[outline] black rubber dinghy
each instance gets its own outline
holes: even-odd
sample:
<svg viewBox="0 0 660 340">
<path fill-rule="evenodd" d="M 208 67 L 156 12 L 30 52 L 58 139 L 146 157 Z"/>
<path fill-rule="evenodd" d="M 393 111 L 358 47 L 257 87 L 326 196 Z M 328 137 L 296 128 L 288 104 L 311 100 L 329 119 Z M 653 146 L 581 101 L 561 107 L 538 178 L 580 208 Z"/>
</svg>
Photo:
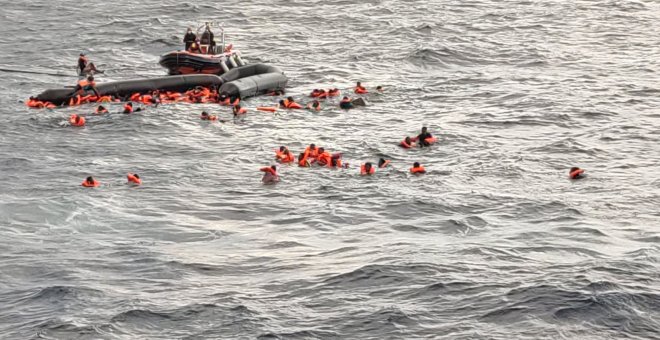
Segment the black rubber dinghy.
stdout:
<svg viewBox="0 0 660 340">
<path fill-rule="evenodd" d="M 262 64 L 252 64 L 233 69 L 221 76 L 200 74 L 169 76 L 149 79 L 141 79 L 102 83 L 96 84 L 100 95 L 111 95 L 117 98 L 124 98 L 136 93 L 145 94 L 150 93 L 155 90 L 165 91 L 184 92 L 199 86 L 204 87 L 219 86 L 219 91 L 232 97 L 242 99 L 267 93 L 272 91 L 283 90 L 286 86 L 288 79 L 278 67 Z M 67 87 L 58 89 L 48 89 L 37 96 L 37 100 L 50 102 L 56 105 L 66 104 L 74 93 L 74 87 Z"/>
</svg>

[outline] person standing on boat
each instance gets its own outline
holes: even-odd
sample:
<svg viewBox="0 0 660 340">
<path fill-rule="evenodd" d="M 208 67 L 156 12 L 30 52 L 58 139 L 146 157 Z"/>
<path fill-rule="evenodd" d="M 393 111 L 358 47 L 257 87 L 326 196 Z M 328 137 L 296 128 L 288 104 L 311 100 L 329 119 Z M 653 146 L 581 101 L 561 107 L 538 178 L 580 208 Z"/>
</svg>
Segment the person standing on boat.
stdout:
<svg viewBox="0 0 660 340">
<path fill-rule="evenodd" d="M 214 34 L 211 32 L 209 23 L 206 23 L 205 31 L 202 34 L 200 43 L 209 46 L 207 52 L 209 54 L 213 54 L 213 52 L 215 45 L 214 38 Z"/>
<path fill-rule="evenodd" d="M 191 46 L 195 41 L 197 39 L 196 35 L 192 32 L 192 28 L 189 27 L 184 37 L 183 41 L 185 44 L 185 50 L 189 50 Z"/>
</svg>

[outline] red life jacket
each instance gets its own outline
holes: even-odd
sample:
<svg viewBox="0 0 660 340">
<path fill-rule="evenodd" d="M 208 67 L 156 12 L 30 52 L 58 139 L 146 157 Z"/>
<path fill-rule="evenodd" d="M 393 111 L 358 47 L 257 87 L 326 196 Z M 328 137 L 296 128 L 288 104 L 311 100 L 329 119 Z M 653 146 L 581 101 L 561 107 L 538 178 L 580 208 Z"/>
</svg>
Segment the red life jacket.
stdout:
<svg viewBox="0 0 660 340">
<path fill-rule="evenodd" d="M 419 167 L 412 167 L 410 168 L 410 172 L 414 174 L 421 174 L 426 173 L 426 172 L 423 166 L 420 165 Z"/>
<path fill-rule="evenodd" d="M 325 151 L 317 156 L 317 161 L 319 164 L 320 165 L 326 165 L 330 163 L 331 161 L 331 156 L 329 152 Z"/>
<path fill-rule="evenodd" d="M 371 175 L 375 173 L 375 168 L 372 166 L 369 171 L 368 173 L 366 170 L 366 168 L 364 164 L 362 164 L 360 170 L 361 175 Z"/>
<path fill-rule="evenodd" d="M 585 171 L 581 169 L 577 169 L 569 174 L 569 178 L 572 179 L 578 179 L 584 172 Z"/>
<path fill-rule="evenodd" d="M 81 127 L 85 125 L 85 119 L 84 117 L 80 117 L 75 114 L 72 114 L 70 117 L 69 121 L 72 126 L 74 126 Z"/>
<path fill-rule="evenodd" d="M 367 89 L 361 86 L 355 88 L 354 92 L 358 94 L 364 94 L 368 93 Z"/>
<path fill-rule="evenodd" d="M 412 144 L 410 144 L 406 143 L 405 139 L 399 143 L 399 147 L 400 146 L 407 149 L 412 148 Z"/>
<path fill-rule="evenodd" d="M 85 180 L 82 182 L 82 186 L 85 187 L 98 187 L 100 184 L 101 183 L 96 180 L 93 180 L 93 182 L 87 182 L 87 180 Z"/>
<path fill-rule="evenodd" d="M 133 183 L 139 185 L 141 184 L 141 179 L 137 177 L 133 174 L 132 173 L 128 173 L 127 176 L 128 182 Z"/>
<path fill-rule="evenodd" d="M 271 168 L 273 167 L 264 167 L 259 170 L 263 172 L 269 173 L 274 176 L 278 176 L 277 175 L 276 171 Z"/>
<path fill-rule="evenodd" d="M 124 107 L 124 113 L 133 113 L 133 107 L 127 104 L 125 104 Z"/>
</svg>

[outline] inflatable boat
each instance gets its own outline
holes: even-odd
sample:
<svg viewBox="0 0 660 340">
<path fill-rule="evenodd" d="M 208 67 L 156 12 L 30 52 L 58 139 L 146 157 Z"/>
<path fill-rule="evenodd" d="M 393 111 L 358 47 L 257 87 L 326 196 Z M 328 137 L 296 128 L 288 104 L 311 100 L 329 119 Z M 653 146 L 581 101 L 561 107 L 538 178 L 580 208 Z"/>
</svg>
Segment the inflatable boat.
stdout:
<svg viewBox="0 0 660 340">
<path fill-rule="evenodd" d="M 116 98 L 126 98 L 136 93 L 145 94 L 151 93 L 155 90 L 163 91 L 184 92 L 198 87 L 217 88 L 219 93 L 224 93 L 230 97 L 243 99 L 275 91 L 283 91 L 286 86 L 288 79 L 278 67 L 264 64 L 254 64 L 233 68 L 221 76 L 206 74 L 196 74 L 169 76 L 149 79 L 141 79 L 102 83 L 97 84 L 96 88 L 101 96 L 112 96 Z M 75 95 L 73 86 L 55 89 L 49 89 L 38 95 L 36 99 L 43 102 L 49 102 L 57 106 L 67 103 Z"/>
<path fill-rule="evenodd" d="M 221 42 L 220 46 L 216 44 L 215 38 L 207 36 L 201 42 L 195 52 L 182 50 L 169 52 L 160 57 L 159 64 L 168 70 L 168 74 L 172 75 L 189 74 L 213 74 L 220 75 L 225 73 L 232 69 L 243 66 L 247 64 L 242 58 L 240 52 L 232 49 L 233 45 L 225 46 L 225 32 L 221 24 L 216 26 L 220 30 Z M 197 30 L 197 37 L 202 27 L 210 30 L 209 22 L 204 26 L 199 26 Z"/>
</svg>

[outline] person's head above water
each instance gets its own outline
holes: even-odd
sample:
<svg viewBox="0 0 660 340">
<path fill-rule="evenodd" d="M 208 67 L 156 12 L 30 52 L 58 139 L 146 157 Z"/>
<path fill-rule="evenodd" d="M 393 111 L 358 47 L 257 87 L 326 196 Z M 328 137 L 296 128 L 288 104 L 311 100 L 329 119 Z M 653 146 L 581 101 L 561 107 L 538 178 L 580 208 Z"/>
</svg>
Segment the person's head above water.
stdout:
<svg viewBox="0 0 660 340">
<path fill-rule="evenodd" d="M 372 163 L 370 162 L 366 162 L 364 165 L 365 170 L 368 171 L 372 168 Z"/>
<path fill-rule="evenodd" d="M 376 87 L 377 92 L 378 91 L 382 91 L 383 90 L 382 85 L 381 87 L 380 85 Z"/>
<path fill-rule="evenodd" d="M 316 149 L 316 145 L 313 143 L 312 142 L 309 146 L 309 148 L 313 150 L 314 149 Z"/>
<path fill-rule="evenodd" d="M 276 165 L 272 165 L 271 168 L 273 171 L 276 171 L 277 169 Z"/>
<path fill-rule="evenodd" d="M 426 133 L 427 131 L 427 127 L 425 126 L 423 127 L 422 127 L 421 131 L 422 133 Z"/>
<path fill-rule="evenodd" d="M 290 96 L 286 98 L 288 99 L 287 100 L 290 102 L 294 102 L 294 98 Z"/>
<path fill-rule="evenodd" d="M 361 82 L 358 81 L 356 85 L 359 87 L 361 86 Z"/>
<path fill-rule="evenodd" d="M 280 152 L 284 152 L 286 149 L 286 147 L 284 146 L 280 146 L 279 150 Z"/>
<path fill-rule="evenodd" d="M 92 183 L 94 182 L 94 178 L 91 176 L 90 176 L 86 178 L 86 182 L 88 183 Z"/>
<path fill-rule="evenodd" d="M 420 163 L 418 162 L 414 162 L 413 167 L 417 168 L 420 167 Z"/>
<path fill-rule="evenodd" d="M 91 75 L 90 74 L 87 78 L 88 81 L 93 81 L 94 79 L 95 78 Z"/>
<path fill-rule="evenodd" d="M 323 147 L 319 147 L 318 149 L 318 153 L 321 154 L 325 152 L 323 151 L 325 151 Z"/>
<path fill-rule="evenodd" d="M 209 115 L 206 111 L 202 111 L 201 116 L 205 117 Z"/>
<path fill-rule="evenodd" d="M 405 139 L 405 141 L 407 144 L 411 144 L 412 142 L 411 137 L 407 136 Z"/>
<path fill-rule="evenodd" d="M 379 158 L 378 166 L 381 167 L 386 163 L 386 160 L 383 158 Z"/>
</svg>

